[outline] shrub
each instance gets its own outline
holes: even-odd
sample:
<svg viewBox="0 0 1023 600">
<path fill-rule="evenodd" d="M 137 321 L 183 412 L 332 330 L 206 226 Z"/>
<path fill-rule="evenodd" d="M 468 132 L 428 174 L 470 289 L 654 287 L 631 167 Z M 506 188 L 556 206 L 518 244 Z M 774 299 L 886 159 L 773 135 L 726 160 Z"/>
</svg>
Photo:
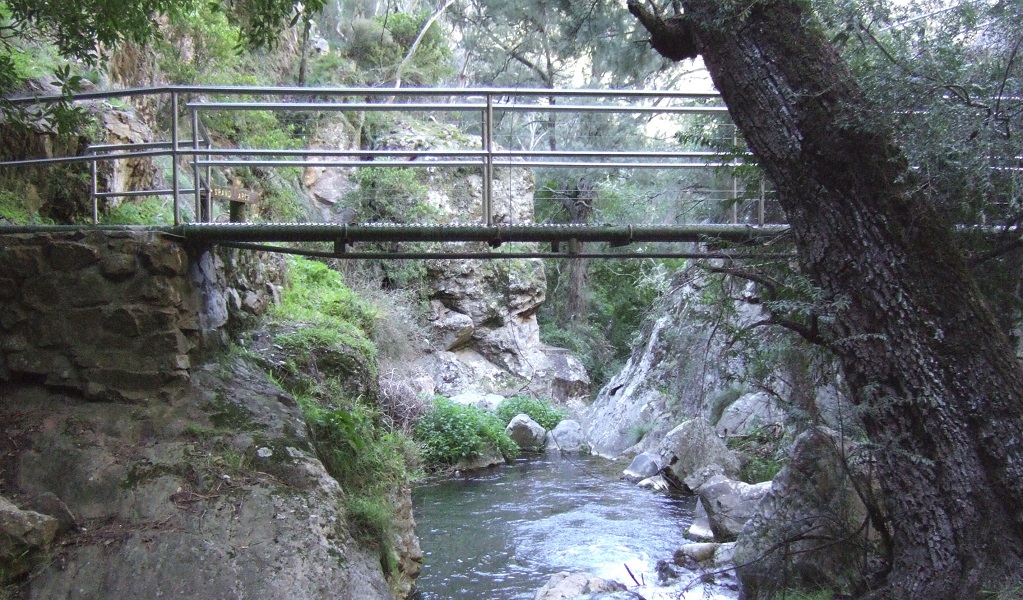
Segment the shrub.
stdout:
<svg viewBox="0 0 1023 600">
<path fill-rule="evenodd" d="M 565 409 L 553 406 L 547 401 L 525 395 L 518 395 L 503 400 L 496 409 L 497 416 L 505 425 L 519 414 L 526 414 L 546 430 L 551 430 L 569 415 Z"/>
<path fill-rule="evenodd" d="M 424 462 L 430 466 L 448 466 L 456 464 L 461 459 L 480 455 L 489 448 L 497 448 L 506 461 L 518 456 L 519 448 L 507 435 L 504 430 L 505 426 L 495 414 L 475 407 L 457 404 L 443 397 L 437 397 L 434 401 L 433 406 L 416 426 L 414 437 L 420 443 Z"/>
</svg>

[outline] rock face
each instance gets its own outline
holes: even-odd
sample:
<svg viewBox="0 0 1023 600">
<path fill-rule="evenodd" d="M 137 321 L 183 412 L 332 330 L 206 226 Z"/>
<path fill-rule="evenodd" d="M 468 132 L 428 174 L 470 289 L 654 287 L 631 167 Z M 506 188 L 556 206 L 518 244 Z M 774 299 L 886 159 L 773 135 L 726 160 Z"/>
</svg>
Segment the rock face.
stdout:
<svg viewBox="0 0 1023 600">
<path fill-rule="evenodd" d="M 464 392 L 510 394 L 523 390 L 564 403 L 579 403 L 589 395 L 590 380 L 581 363 L 565 350 L 546 346 L 540 340 L 536 312 L 547 296 L 544 267 L 540 259 L 515 259 L 492 261 L 460 259 L 430 261 L 426 266 L 426 294 L 430 300 L 427 333 L 433 349 L 417 361 L 417 366 L 434 375 L 436 392 L 450 397 Z M 422 194 L 395 199 L 388 218 L 442 224 L 476 224 L 484 222 L 482 171 L 476 168 L 429 168 L 418 171 Z M 424 151 L 478 149 L 479 139 L 467 139 L 457 128 L 433 123 L 396 122 L 388 132 L 378 132 L 373 149 Z M 501 168 L 495 172 L 491 221 L 500 225 L 534 223 L 533 200 L 535 184 L 531 170 L 524 168 Z M 485 244 L 447 243 L 444 250 L 489 250 Z"/>
<path fill-rule="evenodd" d="M 314 453 L 297 401 L 240 358 L 200 364 L 200 347 L 210 351 L 224 337 L 218 332 L 242 316 L 257 315 L 275 300 L 280 273 L 251 255 L 201 254 L 191 256 L 175 241 L 147 234 L 74 232 L 39 236 L 0 235 L 0 414 L 7 436 L 0 462 L 0 482 L 14 509 L 0 504 L 0 523 L 19 545 L 5 550 L 44 549 L 52 559 L 39 566 L 21 591 L 26 598 L 85 597 L 89 598 L 228 597 L 301 599 L 327 597 L 374 600 L 405 596 L 421 566 L 422 554 L 416 542 L 408 488 L 393 490 L 398 523 L 393 539 L 397 569 L 384 574 L 380 549 L 363 547 L 350 533 L 344 508 L 345 494 Z"/>
<path fill-rule="evenodd" d="M 698 314 L 707 310 L 699 303 L 700 283 L 694 274 L 684 271 L 675 276 L 661 304 L 655 311 L 656 317 L 645 325 L 639 337 L 644 344 L 637 346 L 621 371 L 602 388 L 585 416 L 584 427 L 595 453 L 613 458 L 627 450 L 634 453 L 655 449 L 664 435 L 682 421 L 705 413 L 705 398 L 723 386 L 720 365 L 715 359 L 718 346 L 711 339 L 711 329 L 697 319 Z M 633 431 L 646 430 L 646 434 L 638 440 Z"/>
<path fill-rule="evenodd" d="M 725 409 L 715 426 L 717 433 L 723 437 L 739 435 L 745 435 L 759 428 L 782 427 L 785 423 L 785 412 L 774 397 L 762 391 L 742 395 Z"/>
<path fill-rule="evenodd" d="M 760 504 L 738 539 L 735 556 L 738 573 L 747 597 L 753 600 L 769 600 L 781 587 L 811 589 L 846 589 L 858 583 L 864 570 L 864 557 L 878 558 L 877 538 L 869 524 L 865 504 L 857 489 L 870 498 L 874 488 L 869 476 L 869 458 L 856 445 L 844 440 L 837 432 L 825 429 L 812 429 L 802 434 L 795 442 L 790 460 L 774 480 L 772 488 Z M 779 572 L 788 575 L 784 580 L 778 577 Z"/>
<path fill-rule="evenodd" d="M 710 286 L 706 274 L 693 267 L 679 271 L 637 338 L 641 340 L 621 371 L 602 388 L 583 418 L 584 429 L 596 453 L 610 457 L 657 449 L 663 437 L 681 422 L 700 416 L 716 426 L 718 434 L 730 436 L 782 423 L 787 427 L 802 427 L 819 422 L 833 427 L 856 422 L 850 402 L 837 390 L 835 372 L 813 363 L 811 351 L 782 332 L 765 327 L 748 329 L 766 317 L 756 302 L 707 302 L 703 296 Z M 741 359 L 744 354 L 766 356 L 770 360 L 755 371 Z M 756 289 L 749 287 L 731 293 L 756 299 Z M 731 340 L 731 332 L 747 330 L 747 335 Z M 759 387 L 772 390 L 772 394 L 747 391 Z M 797 409 L 785 412 L 777 402 L 779 396 L 787 407 Z"/>
<path fill-rule="evenodd" d="M 229 319 L 258 315 L 279 296 L 282 268 L 270 268 L 253 257 L 235 252 L 205 253 L 192 262 L 181 244 L 153 234 L 81 232 L 29 236 L 13 235 L 0 237 L 0 371 L 0 380 L 23 377 L 81 391 L 90 399 L 112 399 L 133 402 L 176 390 L 187 384 L 190 374 L 190 354 L 198 345 L 217 346 L 223 341 Z"/>
<path fill-rule="evenodd" d="M 79 390 L 91 399 L 109 399 L 134 402 L 179 389 L 189 382 L 190 352 L 198 339 L 200 307 L 188 277 L 189 261 L 182 245 L 154 235 L 71 233 L 33 236 L 0 236 L 0 326 L 4 335 L 0 347 L 0 380 L 27 377 L 50 385 Z"/>
<path fill-rule="evenodd" d="M 32 386 L 3 385 L 2 416 L 19 451 L 5 455 L 4 486 L 20 498 L 48 494 L 58 497 L 77 518 L 79 528 L 63 539 L 58 555 L 26 586 L 25 597 L 154 598 L 171 594 L 185 597 L 310 598 L 388 599 L 392 597 L 375 552 L 359 549 L 346 527 L 341 490 L 312 453 L 297 404 L 255 370 L 237 362 L 229 367 L 210 365 L 198 371 L 187 388 L 164 399 L 135 404 L 129 414 L 120 402 L 96 401 L 85 403 L 77 397 Z"/>
</svg>

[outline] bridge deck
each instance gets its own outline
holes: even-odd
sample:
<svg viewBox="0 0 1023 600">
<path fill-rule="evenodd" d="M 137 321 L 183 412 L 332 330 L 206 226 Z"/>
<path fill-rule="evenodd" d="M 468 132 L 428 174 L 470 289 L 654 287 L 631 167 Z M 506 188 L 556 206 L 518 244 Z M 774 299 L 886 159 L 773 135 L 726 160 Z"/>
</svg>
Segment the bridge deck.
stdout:
<svg viewBox="0 0 1023 600">
<path fill-rule="evenodd" d="M 71 231 L 127 231 L 156 233 L 176 237 L 201 245 L 219 245 L 258 250 L 346 258 L 499 258 L 544 257 L 578 258 L 595 257 L 623 258 L 638 257 L 670 257 L 715 258 L 754 256 L 766 256 L 763 252 L 747 247 L 764 243 L 784 235 L 788 230 L 787 226 L 705 225 L 679 226 L 631 225 L 458 225 L 354 224 L 320 223 L 190 223 L 176 226 L 0 226 L 0 235 Z M 612 249 L 621 249 L 634 244 L 663 243 L 704 243 L 718 247 L 729 245 L 748 246 L 735 251 L 719 250 L 708 252 L 684 251 L 612 251 L 582 252 L 577 250 L 579 242 L 607 244 Z M 357 251 L 357 243 L 428 242 L 450 244 L 445 247 L 429 251 Z M 333 251 L 265 245 L 269 243 L 295 243 L 324 242 L 333 244 Z M 549 244 L 550 251 L 531 248 L 518 251 L 504 245 L 523 244 Z M 486 244 L 490 251 L 477 245 Z"/>
</svg>

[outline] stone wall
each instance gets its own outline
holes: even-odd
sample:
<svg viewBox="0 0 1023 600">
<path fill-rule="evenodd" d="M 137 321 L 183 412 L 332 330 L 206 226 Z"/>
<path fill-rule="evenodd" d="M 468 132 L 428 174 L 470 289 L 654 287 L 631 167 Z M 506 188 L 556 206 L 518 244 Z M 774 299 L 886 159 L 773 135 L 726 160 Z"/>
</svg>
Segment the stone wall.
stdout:
<svg viewBox="0 0 1023 600">
<path fill-rule="evenodd" d="M 72 232 L 37 235 L 0 235 L 0 380 L 30 380 L 82 392 L 87 398 L 138 401 L 184 384 L 189 380 L 190 351 L 194 348 L 199 325 L 197 298 L 189 278 L 189 259 L 180 242 L 155 234 Z"/>
</svg>

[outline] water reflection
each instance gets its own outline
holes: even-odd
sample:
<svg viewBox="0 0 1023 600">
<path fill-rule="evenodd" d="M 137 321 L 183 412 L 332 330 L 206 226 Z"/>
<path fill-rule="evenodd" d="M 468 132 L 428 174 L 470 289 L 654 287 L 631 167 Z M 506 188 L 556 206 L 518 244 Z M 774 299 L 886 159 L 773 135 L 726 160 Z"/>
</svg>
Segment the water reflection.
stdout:
<svg viewBox="0 0 1023 600">
<path fill-rule="evenodd" d="M 669 557 L 683 543 L 682 534 L 691 522 L 694 499 L 655 494 L 616 479 L 622 466 L 589 456 L 524 460 L 486 473 L 429 482 L 413 491 L 418 531 L 426 561 L 417 585 L 420 600 L 484 599 L 493 600 L 530 600 L 551 575 L 560 571 L 584 571 L 632 585 L 625 564 L 640 581 L 653 582 L 656 561 Z"/>
</svg>

